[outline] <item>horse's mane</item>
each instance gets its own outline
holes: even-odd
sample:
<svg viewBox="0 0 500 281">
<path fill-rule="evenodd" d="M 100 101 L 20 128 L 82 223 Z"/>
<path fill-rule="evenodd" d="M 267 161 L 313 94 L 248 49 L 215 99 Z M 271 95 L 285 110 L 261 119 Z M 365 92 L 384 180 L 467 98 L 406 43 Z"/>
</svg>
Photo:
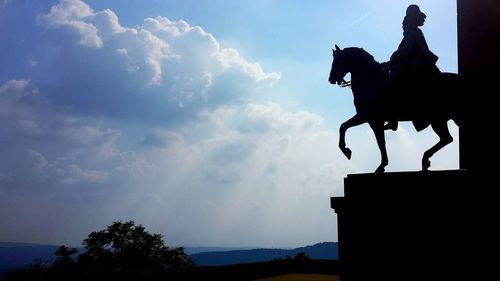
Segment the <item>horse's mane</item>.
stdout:
<svg viewBox="0 0 500 281">
<path fill-rule="evenodd" d="M 345 48 L 342 50 L 350 55 L 352 55 L 357 56 L 359 60 L 359 63 L 365 63 L 371 66 L 380 66 L 380 64 L 376 61 L 372 55 L 362 48 L 354 47 L 347 47 L 349 48 Z"/>
</svg>

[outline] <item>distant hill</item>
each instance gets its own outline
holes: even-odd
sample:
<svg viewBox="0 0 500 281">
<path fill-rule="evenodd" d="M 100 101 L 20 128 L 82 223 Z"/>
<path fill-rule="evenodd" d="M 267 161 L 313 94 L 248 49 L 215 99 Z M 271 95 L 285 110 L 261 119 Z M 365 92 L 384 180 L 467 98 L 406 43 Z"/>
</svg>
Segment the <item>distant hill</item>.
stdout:
<svg viewBox="0 0 500 281">
<path fill-rule="evenodd" d="M 338 246 L 336 242 L 322 242 L 314 245 L 292 249 L 262 249 L 240 250 L 226 251 L 204 252 L 196 254 L 192 254 L 191 257 L 196 264 L 202 266 L 213 266 L 261 262 L 277 259 L 296 256 L 300 252 L 305 252 L 307 256 L 312 259 L 325 260 L 334 260 L 338 259 Z"/>
<path fill-rule="evenodd" d="M 186 247 L 186 251 L 197 265 L 204 266 L 213 266 L 263 262 L 283 258 L 296 256 L 300 252 L 305 252 L 311 259 L 326 260 L 334 260 L 338 259 L 337 243 L 331 242 L 326 242 L 294 249 L 253 249 L 221 247 Z M 0 242 L 0 277 L 4 276 L 9 270 L 25 268 L 37 260 L 46 261 L 51 264 L 55 259 L 55 253 L 58 247 L 54 245 L 42 245 L 27 243 L 18 243 Z"/>
<path fill-rule="evenodd" d="M 9 271 L 15 269 L 24 268 L 31 264 L 36 260 L 46 261 L 50 263 L 55 260 L 55 253 L 58 247 L 54 245 L 41 245 L 26 243 L 16 243 L 0 242 L 0 276 L 2 276 Z"/>
<path fill-rule="evenodd" d="M 186 254 L 190 255 L 207 252 L 221 252 L 225 251 L 242 250 L 248 250 L 257 248 L 255 247 L 211 247 L 203 246 L 201 247 L 184 247 L 184 250 Z M 171 247 L 174 248 L 176 247 Z"/>
</svg>

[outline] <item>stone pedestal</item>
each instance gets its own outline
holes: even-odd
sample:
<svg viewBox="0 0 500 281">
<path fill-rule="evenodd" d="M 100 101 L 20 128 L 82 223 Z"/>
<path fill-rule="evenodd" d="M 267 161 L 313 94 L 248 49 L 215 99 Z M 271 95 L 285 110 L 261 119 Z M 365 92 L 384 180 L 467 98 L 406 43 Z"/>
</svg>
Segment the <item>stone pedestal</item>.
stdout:
<svg viewBox="0 0 500 281">
<path fill-rule="evenodd" d="M 430 280 L 482 280 L 477 278 L 486 273 L 492 260 L 485 256 L 490 249 L 493 254 L 493 239 L 488 232 L 498 223 L 493 216 L 493 206 L 488 203 L 493 201 L 493 183 L 483 183 L 470 172 L 463 170 L 451 171 L 409 172 L 378 174 L 364 174 L 348 175 L 345 179 L 345 196 L 331 198 L 331 205 L 338 217 L 339 258 L 341 267 L 341 281 L 360 280 Z"/>
</svg>

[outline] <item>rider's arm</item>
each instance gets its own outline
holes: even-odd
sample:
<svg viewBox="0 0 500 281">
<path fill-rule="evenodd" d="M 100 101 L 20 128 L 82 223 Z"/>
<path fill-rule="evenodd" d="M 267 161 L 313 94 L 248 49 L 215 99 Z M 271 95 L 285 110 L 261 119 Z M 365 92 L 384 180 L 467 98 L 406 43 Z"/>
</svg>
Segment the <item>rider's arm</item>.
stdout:
<svg viewBox="0 0 500 281">
<path fill-rule="evenodd" d="M 404 36 L 396 51 L 393 53 L 390 59 L 391 63 L 398 63 L 406 61 L 411 55 L 415 42 L 415 40 L 413 32 L 405 31 Z"/>
</svg>

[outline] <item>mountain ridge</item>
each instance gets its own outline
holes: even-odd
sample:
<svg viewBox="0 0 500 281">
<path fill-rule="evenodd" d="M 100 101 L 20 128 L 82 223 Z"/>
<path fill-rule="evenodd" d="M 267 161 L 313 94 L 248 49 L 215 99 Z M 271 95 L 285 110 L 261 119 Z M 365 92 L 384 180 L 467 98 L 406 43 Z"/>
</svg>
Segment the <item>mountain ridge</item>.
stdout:
<svg viewBox="0 0 500 281">
<path fill-rule="evenodd" d="M 270 249 L 266 248 L 245 250 L 218 251 L 212 252 L 205 252 L 191 255 L 191 257 L 196 264 L 202 266 L 215 266 L 247 263 L 262 262 L 296 256 L 298 253 L 303 252 L 311 259 L 338 260 L 338 242 L 322 242 L 313 245 L 290 249 Z"/>
<path fill-rule="evenodd" d="M 312 259 L 322 259 L 333 260 L 338 259 L 337 242 L 322 242 L 317 244 L 291 249 L 268 248 L 228 247 L 185 247 L 186 251 L 197 265 L 202 266 L 210 266 L 229 265 L 243 263 L 247 263 L 262 262 L 296 256 L 299 252 L 303 252 Z M 59 246 L 30 243 L 6 242 L 0 242 L 0 277 L 5 275 L 10 270 L 25 268 L 37 260 L 46 261 L 51 264 L 55 259 L 55 252 Z M 201 250 L 206 250 L 202 252 L 197 252 Z M 81 246 L 78 250 L 82 251 Z"/>
</svg>

